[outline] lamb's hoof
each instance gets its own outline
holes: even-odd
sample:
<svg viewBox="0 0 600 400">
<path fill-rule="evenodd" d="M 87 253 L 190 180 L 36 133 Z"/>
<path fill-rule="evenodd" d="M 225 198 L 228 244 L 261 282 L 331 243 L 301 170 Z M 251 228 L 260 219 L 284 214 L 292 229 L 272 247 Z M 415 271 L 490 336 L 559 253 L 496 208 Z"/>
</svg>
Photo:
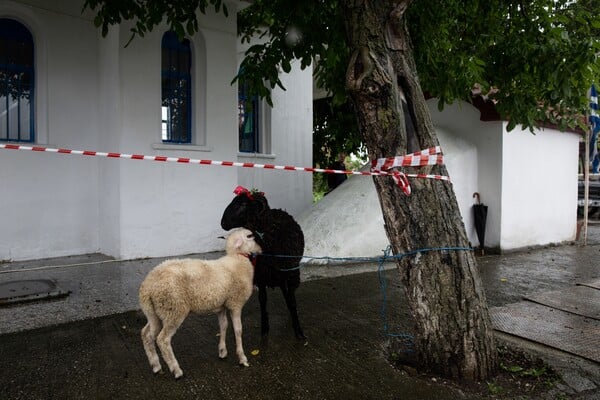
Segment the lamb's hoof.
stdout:
<svg viewBox="0 0 600 400">
<path fill-rule="evenodd" d="M 226 359 L 228 354 L 226 349 L 223 351 L 219 350 L 219 358 L 222 360 Z"/>
<path fill-rule="evenodd" d="M 159 367 L 153 367 L 152 370 L 155 375 L 159 374 L 163 374 L 164 373 L 161 367 L 162 366 L 157 366 Z"/>
<path fill-rule="evenodd" d="M 183 375 L 183 371 L 179 368 L 175 369 L 177 370 L 172 371 L 175 378 L 176 379 L 180 379 Z"/>
<path fill-rule="evenodd" d="M 249 367 L 249 365 L 248 361 L 240 361 L 239 365 L 245 367 Z"/>
</svg>

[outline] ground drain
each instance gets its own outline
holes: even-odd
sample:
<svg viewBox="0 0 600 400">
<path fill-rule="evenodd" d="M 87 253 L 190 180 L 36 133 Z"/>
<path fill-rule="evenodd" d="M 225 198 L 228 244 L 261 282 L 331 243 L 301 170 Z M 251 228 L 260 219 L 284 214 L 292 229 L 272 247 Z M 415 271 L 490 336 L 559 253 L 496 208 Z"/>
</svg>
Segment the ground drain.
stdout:
<svg viewBox="0 0 600 400">
<path fill-rule="evenodd" d="M 58 287 L 55 281 L 47 279 L 38 279 L 36 280 L 21 280 L 4 282 L 0 283 L 0 306 L 5 305 L 18 303 L 32 301 L 65 297 L 69 295 L 70 291 L 65 291 Z"/>
</svg>

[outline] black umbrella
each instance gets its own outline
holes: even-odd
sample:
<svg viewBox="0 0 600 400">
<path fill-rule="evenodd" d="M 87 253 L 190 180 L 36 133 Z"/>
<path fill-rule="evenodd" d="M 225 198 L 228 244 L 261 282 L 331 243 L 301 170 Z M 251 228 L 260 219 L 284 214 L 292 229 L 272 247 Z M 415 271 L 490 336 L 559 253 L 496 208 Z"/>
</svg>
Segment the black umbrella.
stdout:
<svg viewBox="0 0 600 400">
<path fill-rule="evenodd" d="M 485 232 L 487 215 L 488 207 L 480 202 L 480 197 L 479 193 L 475 192 L 472 197 L 475 198 L 475 204 L 473 205 L 474 223 L 477 235 L 479 242 L 479 247 L 483 256 L 484 252 L 484 248 Z"/>
</svg>

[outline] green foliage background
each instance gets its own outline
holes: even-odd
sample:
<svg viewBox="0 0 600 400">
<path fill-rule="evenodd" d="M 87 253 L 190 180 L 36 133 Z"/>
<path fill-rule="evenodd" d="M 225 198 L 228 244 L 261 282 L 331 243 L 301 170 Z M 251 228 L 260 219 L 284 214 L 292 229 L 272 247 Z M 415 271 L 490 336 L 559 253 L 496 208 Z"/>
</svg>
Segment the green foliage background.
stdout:
<svg viewBox="0 0 600 400">
<path fill-rule="evenodd" d="M 509 121 L 509 130 L 519 125 L 530 129 L 542 123 L 553 123 L 563 129 L 578 127 L 585 128 L 585 115 L 588 107 L 587 92 L 592 82 L 597 81 L 600 71 L 600 0 L 522 0 L 516 1 L 494 0 L 414 0 L 408 10 L 407 21 L 422 89 L 431 96 L 439 98 L 439 108 L 458 100 L 471 101 L 474 88 L 494 102 L 501 116 Z M 252 38 L 262 37 L 265 42 L 251 46 L 246 52 L 240 74 L 232 81 L 241 80 L 248 84 L 251 92 L 264 98 L 271 104 L 270 90 L 278 86 L 283 87 L 279 77 L 280 71 L 289 72 L 295 59 L 303 68 L 313 64 L 316 84 L 327 92 L 330 99 L 328 104 L 315 104 L 315 163 L 326 164 L 333 153 L 355 147 L 360 141 L 345 87 L 345 75 L 351 51 L 346 45 L 345 22 L 340 0 L 254 0 L 251 5 L 238 13 L 238 33 L 242 41 L 250 42 Z M 86 0 L 84 7 L 96 11 L 95 24 L 106 34 L 110 25 L 126 20 L 133 20 L 132 36 L 143 36 L 164 20 L 181 37 L 198 32 L 197 12 L 205 13 L 210 9 L 228 14 L 229 10 L 221 0 L 120 0 Z"/>
</svg>

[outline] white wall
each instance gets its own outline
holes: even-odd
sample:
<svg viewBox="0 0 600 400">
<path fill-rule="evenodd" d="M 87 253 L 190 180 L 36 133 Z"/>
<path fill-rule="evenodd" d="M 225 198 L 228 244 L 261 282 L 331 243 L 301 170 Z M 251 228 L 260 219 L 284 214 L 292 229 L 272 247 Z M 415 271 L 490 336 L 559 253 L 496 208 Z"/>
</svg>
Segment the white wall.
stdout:
<svg viewBox="0 0 600 400">
<path fill-rule="evenodd" d="M 273 108 L 266 116 L 268 125 L 267 130 L 271 136 L 271 150 L 269 154 L 248 155 L 240 152 L 238 159 L 241 162 L 254 162 L 262 164 L 289 165 L 303 167 L 311 167 L 313 162 L 312 151 L 312 66 L 307 67 L 303 72 L 300 68 L 300 62 L 292 62 L 292 71 L 288 74 L 283 74 L 281 78 L 285 91 L 277 88 L 272 92 Z M 239 184 L 246 187 L 255 187 L 265 193 L 271 207 L 284 209 L 295 216 L 312 205 L 312 174 L 304 172 L 252 169 L 244 169 L 239 172 Z"/>
<path fill-rule="evenodd" d="M 98 148 L 106 150 L 120 148 L 120 141 L 122 122 L 120 84 L 119 47 L 120 49 L 119 28 L 113 27 L 106 38 L 98 40 L 99 46 L 99 67 L 98 86 L 97 90 L 99 103 L 98 116 L 102 123 L 98 140 Z M 120 226 L 121 222 L 120 193 L 120 176 L 122 163 L 109 160 L 99 159 L 98 194 L 97 202 L 99 218 L 98 223 L 99 245 L 99 251 L 106 254 L 117 255 L 121 254 L 121 237 Z"/>
<path fill-rule="evenodd" d="M 236 34 L 235 19 L 217 15 L 201 16 L 201 31 L 190 38 L 194 64 L 193 78 L 196 89 L 193 99 L 196 109 L 193 118 L 193 145 L 162 145 L 160 137 L 160 116 L 161 98 L 160 75 L 160 50 L 162 35 L 167 28 L 157 29 L 142 40 L 135 39 L 127 48 L 120 47 L 121 66 L 122 122 L 121 145 L 119 151 L 201 159 L 232 160 L 237 151 L 236 120 L 237 89 L 229 83 L 235 74 L 236 60 Z M 128 162 L 121 165 L 120 197 L 121 217 L 121 258 L 157 256 L 210 251 L 222 248 L 222 242 L 216 237 L 223 233 L 219 225 L 221 213 L 230 200 L 237 180 L 237 170 L 233 168 L 170 164 Z M 121 27 L 121 46 L 128 38 L 128 26 Z M 220 26 L 218 32 L 205 28 L 205 22 Z M 201 95 L 206 91 L 210 96 Z"/>
<path fill-rule="evenodd" d="M 546 129 L 533 134 L 516 130 L 510 133 L 505 133 L 505 123 L 496 121 L 481 122 L 479 109 L 465 103 L 448 106 L 441 112 L 437 111 L 436 100 L 429 100 L 429 106 L 438 136 L 469 239 L 474 246 L 479 244 L 474 227 L 472 214 L 473 192 L 480 192 L 483 201 L 488 207 L 485 246 L 507 250 L 574 239 L 576 222 L 578 135 Z M 350 179 L 310 209 L 300 214 L 299 221 L 306 235 L 306 254 L 313 256 L 354 257 L 379 255 L 388 243 L 383 227 L 383 219 L 374 186 L 370 178 L 357 176 Z"/>
<path fill-rule="evenodd" d="M 389 243 L 383 227 L 383 218 L 376 191 L 371 178 L 363 176 L 354 176 L 311 208 L 301 213 L 299 221 L 305 233 L 306 241 L 306 254 L 314 256 L 351 257 L 366 257 L 380 255 Z M 482 123 L 479 119 L 479 111 L 466 103 L 462 107 L 448 106 L 443 112 L 439 113 L 434 99 L 429 104 L 439 141 L 444 154 L 444 159 L 460 209 L 469 241 L 475 246 L 479 243 L 474 227 L 472 209 L 472 194 L 477 191 L 489 192 L 488 187 L 495 187 L 493 183 L 484 182 L 488 178 L 489 172 L 498 170 L 494 166 L 478 167 L 478 163 L 485 163 L 485 159 L 500 159 L 495 153 L 500 153 L 501 146 L 499 140 L 497 147 L 485 144 L 494 138 L 494 129 L 502 125 L 498 123 Z M 493 221 L 499 221 L 500 206 L 491 212 Z M 484 195 L 484 201 L 499 204 L 499 199 L 495 199 L 488 195 L 488 201 Z M 451 184 L 440 180 L 437 184 L 446 185 Z M 486 239 L 485 245 L 490 247 L 490 240 Z M 493 235 L 488 236 L 499 238 L 499 234 Z M 499 239 L 496 240 L 495 246 L 499 246 Z M 501 225 L 496 222 L 496 230 Z M 498 129 L 497 136 L 502 138 Z"/>
<path fill-rule="evenodd" d="M 473 196 L 474 191 L 480 193 L 482 203 L 488 206 L 485 242 L 485 247 L 499 247 L 502 215 L 501 198 L 502 189 L 501 182 L 502 122 L 486 122 L 480 121 L 480 111 L 468 103 L 456 103 L 452 105 L 446 105 L 442 112 L 437 111 L 437 99 L 430 99 L 428 103 L 433 121 L 439 134 L 440 144 L 444 152 L 446 164 L 451 178 L 469 239 L 473 245 L 479 245 L 474 226 L 472 212 Z"/>
<path fill-rule="evenodd" d="M 501 249 L 512 249 L 532 245 L 537 245 L 574 240 L 576 231 L 577 178 L 579 139 L 577 134 L 561 132 L 551 129 L 538 130 L 535 135 L 517 128 L 512 131 L 503 133 L 502 194 L 502 228 Z"/>
<path fill-rule="evenodd" d="M 468 103 L 459 103 L 445 107 L 441 113 L 437 111 L 437 100 L 431 99 L 429 104 L 450 173 L 470 241 L 476 246 L 478 242 L 473 225 L 471 210 L 473 192 L 479 192 L 483 203 L 488 205 L 485 245 L 506 250 L 565 241 L 574 239 L 576 230 L 577 169 L 578 155 L 578 135 L 551 129 L 536 130 L 536 135 L 518 128 L 506 133 L 506 122 L 483 122 L 479 120 L 480 112 Z M 459 160 L 455 160 L 455 154 L 460 154 Z M 472 154 L 476 152 L 476 164 Z"/>
<path fill-rule="evenodd" d="M 437 131 L 439 141 L 444 153 L 444 160 L 449 175 L 452 180 L 452 184 L 440 180 L 439 184 L 451 184 L 458 202 L 468 239 L 474 245 L 480 245 L 474 227 L 474 221 L 472 209 L 472 194 L 477 191 L 478 185 L 477 149 L 473 143 L 455 135 L 440 126 Z"/>
<path fill-rule="evenodd" d="M 273 206 L 297 212 L 311 204 L 311 175 L 248 170 L 246 175 L 237 168 L 122 160 L 0 150 L 0 180 L 3 184 L 0 206 L 5 212 L 0 230 L 0 260 L 19 260 L 98 252 L 121 258 L 166 256 L 222 249 L 220 218 L 225 206 L 232 200 L 234 187 L 240 183 L 266 191 Z M 161 41 L 166 25 L 124 47 L 130 37 L 129 24 L 112 28 L 105 39 L 93 25 L 91 12 L 80 16 L 81 2 L 77 0 L 50 3 L 40 0 L 0 1 L 0 16 L 17 19 L 30 29 L 34 37 L 36 65 L 36 144 L 77 149 L 235 161 L 238 156 L 237 119 L 237 86 L 230 83 L 237 71 L 238 56 L 235 18 L 211 13 L 199 16 L 200 32 L 192 37 L 194 96 L 193 145 L 163 145 L 160 136 L 161 81 L 160 77 Z M 295 70 L 282 79 L 289 90 L 274 92 L 275 107 L 271 112 L 273 162 L 297 165 L 310 165 L 312 161 L 312 70 Z"/>
<path fill-rule="evenodd" d="M 0 180 L 3 186 L 0 205 L 4 215 L 0 231 L 0 259 L 23 259 L 93 252 L 98 250 L 98 210 L 97 206 L 98 188 L 98 161 L 39 153 L 11 152 L 3 150 L 0 159 Z M 89 20 L 82 17 L 53 12 L 46 7 L 40 8 L 27 6 L 4 0 L 0 5 L 0 16 L 18 20 L 31 30 L 35 43 L 36 89 L 35 107 L 37 143 L 61 147 L 96 148 L 98 135 L 96 111 L 99 106 L 96 97 L 97 83 L 95 78 L 98 64 L 96 38 L 96 30 Z"/>
</svg>

